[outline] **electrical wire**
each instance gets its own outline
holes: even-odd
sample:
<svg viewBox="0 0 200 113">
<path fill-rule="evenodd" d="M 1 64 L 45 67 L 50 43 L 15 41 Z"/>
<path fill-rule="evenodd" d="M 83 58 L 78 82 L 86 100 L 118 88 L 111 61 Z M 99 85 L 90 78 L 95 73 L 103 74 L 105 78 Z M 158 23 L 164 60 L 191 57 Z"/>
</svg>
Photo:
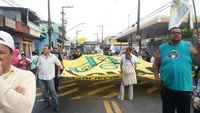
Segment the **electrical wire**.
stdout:
<svg viewBox="0 0 200 113">
<path fill-rule="evenodd" d="M 11 1 L 4 0 L 0 0 L 2 1 L 8 5 L 14 7 L 16 6 L 14 5 L 11 3 L 9 2 Z"/>
<path fill-rule="evenodd" d="M 159 13 L 160 13 L 165 10 L 169 8 L 170 7 L 172 2 L 168 2 L 168 3 L 155 10 L 144 17 L 140 19 L 142 20 L 140 21 L 143 21 L 148 18 L 152 17 Z"/>
<path fill-rule="evenodd" d="M 16 6 L 18 7 L 22 7 L 22 5 L 21 5 L 14 0 L 6 0 L 12 3 Z"/>
</svg>

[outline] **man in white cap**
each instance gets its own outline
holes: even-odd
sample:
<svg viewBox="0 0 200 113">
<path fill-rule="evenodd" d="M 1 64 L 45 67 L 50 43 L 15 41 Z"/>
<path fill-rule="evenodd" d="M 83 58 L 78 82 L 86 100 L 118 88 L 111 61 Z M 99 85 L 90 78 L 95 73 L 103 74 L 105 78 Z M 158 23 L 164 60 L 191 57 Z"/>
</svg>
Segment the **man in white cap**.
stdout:
<svg viewBox="0 0 200 113">
<path fill-rule="evenodd" d="M 29 71 L 22 70 L 15 67 L 11 65 L 12 54 L 14 49 L 14 42 L 12 37 L 9 33 L 2 31 L 0 31 L 0 113 L 31 113 L 34 103 L 36 95 L 36 82 L 34 74 Z"/>
</svg>

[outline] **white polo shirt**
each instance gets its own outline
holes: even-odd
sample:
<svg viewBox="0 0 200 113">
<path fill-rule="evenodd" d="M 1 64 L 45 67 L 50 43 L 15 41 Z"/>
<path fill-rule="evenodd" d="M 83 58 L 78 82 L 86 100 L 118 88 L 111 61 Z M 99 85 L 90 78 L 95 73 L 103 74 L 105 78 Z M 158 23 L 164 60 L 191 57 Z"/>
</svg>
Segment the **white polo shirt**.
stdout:
<svg viewBox="0 0 200 113">
<path fill-rule="evenodd" d="M 35 101 L 36 95 L 36 81 L 35 76 L 32 72 L 16 68 L 17 67 L 12 66 L 8 73 L 5 74 L 0 76 L 0 113 L 31 113 Z M 15 88 L 19 86 L 23 88 L 24 88 L 25 92 L 24 94 L 21 94 L 15 91 Z"/>
<path fill-rule="evenodd" d="M 38 78 L 42 80 L 52 80 L 55 76 L 55 65 L 61 66 L 61 64 L 59 60 L 55 55 L 50 53 L 48 57 L 44 56 L 46 55 L 41 55 L 38 60 L 38 69 L 39 73 L 38 74 Z"/>
</svg>

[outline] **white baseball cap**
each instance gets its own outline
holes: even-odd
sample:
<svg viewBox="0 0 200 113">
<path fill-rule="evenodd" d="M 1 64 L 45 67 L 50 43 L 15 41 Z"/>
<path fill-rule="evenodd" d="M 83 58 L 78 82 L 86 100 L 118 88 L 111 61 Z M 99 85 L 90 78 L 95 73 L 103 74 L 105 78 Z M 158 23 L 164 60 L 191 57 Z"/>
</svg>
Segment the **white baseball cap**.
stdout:
<svg viewBox="0 0 200 113">
<path fill-rule="evenodd" d="M 14 41 L 12 36 L 8 33 L 4 31 L 0 31 L 0 44 L 2 44 L 8 47 L 13 50 L 14 50 L 15 46 L 14 45 Z"/>
</svg>

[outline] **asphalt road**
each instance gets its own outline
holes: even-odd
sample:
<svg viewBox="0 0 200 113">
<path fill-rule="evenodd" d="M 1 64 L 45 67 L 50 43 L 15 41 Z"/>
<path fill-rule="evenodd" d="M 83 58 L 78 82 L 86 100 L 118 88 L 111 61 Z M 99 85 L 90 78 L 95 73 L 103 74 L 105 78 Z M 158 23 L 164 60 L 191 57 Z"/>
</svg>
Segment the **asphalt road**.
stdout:
<svg viewBox="0 0 200 113">
<path fill-rule="evenodd" d="M 139 84 L 134 86 L 134 100 L 131 101 L 127 100 L 122 101 L 117 98 L 119 91 L 119 87 L 120 81 L 118 80 L 95 81 L 86 81 L 66 80 L 62 80 L 60 87 L 59 97 L 61 108 L 61 113 L 161 113 L 161 103 L 159 93 L 158 91 L 151 94 L 147 93 L 147 90 L 153 86 L 151 82 L 146 82 L 142 81 L 138 83 Z M 51 107 L 46 108 L 42 98 L 42 93 L 41 93 L 39 88 L 38 87 L 37 94 L 37 99 L 34 108 L 33 113 L 54 113 L 51 108 Z"/>
</svg>

